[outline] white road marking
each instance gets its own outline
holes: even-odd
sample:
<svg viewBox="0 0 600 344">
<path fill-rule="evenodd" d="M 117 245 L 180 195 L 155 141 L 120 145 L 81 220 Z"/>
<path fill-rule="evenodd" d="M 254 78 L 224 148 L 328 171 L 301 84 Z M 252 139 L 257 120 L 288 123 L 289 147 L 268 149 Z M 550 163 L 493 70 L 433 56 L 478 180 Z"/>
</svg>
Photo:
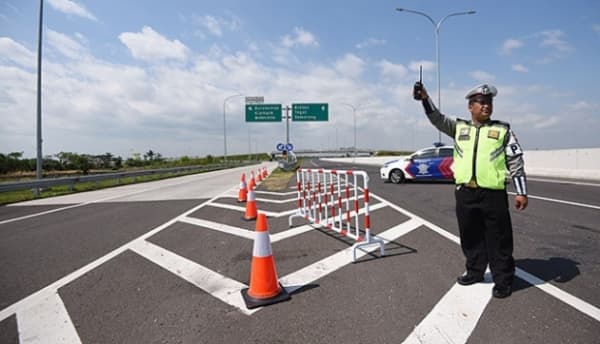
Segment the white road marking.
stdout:
<svg viewBox="0 0 600 344">
<path fill-rule="evenodd" d="M 531 199 L 537 199 L 545 201 L 571 205 L 581 207 L 596 209 L 600 210 L 600 206 L 593 205 L 575 202 L 556 199 L 538 196 L 530 195 L 526 196 Z M 508 192 L 508 194 L 512 195 L 516 195 L 516 193 L 512 192 Z"/>
<path fill-rule="evenodd" d="M 179 217 L 178 221 L 198 226 L 225 233 L 252 240 L 254 239 L 254 231 L 249 230 L 216 222 L 201 219 L 190 217 Z"/>
<path fill-rule="evenodd" d="M 516 268 L 516 276 L 537 287 L 548 294 L 569 305 L 581 312 L 599 321 L 600 321 L 600 309 L 562 290 L 551 284 L 546 282 L 535 276 L 519 268 Z"/>
<path fill-rule="evenodd" d="M 237 308 L 247 315 L 253 312 L 247 309 L 240 291 L 248 286 L 230 278 L 226 277 L 203 266 L 158 246 L 144 240 L 139 240 L 131 245 L 130 248 L 134 252 L 203 290 L 222 301 L 232 306 Z"/>
<path fill-rule="evenodd" d="M 16 316 L 20 343 L 59 343 L 80 344 L 81 341 L 62 300 L 57 292 L 48 294 L 42 301 L 30 307 L 17 312 Z"/>
<path fill-rule="evenodd" d="M 569 180 L 547 179 L 539 178 L 526 177 L 528 181 L 536 181 L 552 183 L 565 184 L 581 185 L 586 186 L 591 186 L 600 187 L 600 183 L 586 182 L 584 182 Z"/>
<path fill-rule="evenodd" d="M 516 268 L 516 275 L 520 278 L 559 300 L 573 307 L 579 311 L 599 321 L 600 321 L 600 309 L 568 293 L 537 277 L 518 268 Z M 450 240 L 460 245 L 460 239 L 459 237 L 428 221 L 421 219 L 423 224 L 432 230 Z M 401 212 L 410 217 L 416 218 L 420 218 L 414 214 L 393 204 L 378 196 L 372 195 L 374 197 L 389 204 L 393 208 Z"/>
<path fill-rule="evenodd" d="M 347 265 L 353 262 L 353 247 L 349 247 L 284 277 L 280 278 L 280 282 L 286 289 L 290 293 Z M 406 234 L 422 225 L 422 222 L 416 219 L 412 219 L 389 229 L 377 236 L 387 242 L 393 241 Z M 379 248 L 377 245 L 370 248 L 364 248 L 357 251 L 357 259 Z"/>
<path fill-rule="evenodd" d="M 431 311 L 419 324 L 405 340 L 403 343 L 408 344 L 419 344 L 460 343 L 466 343 L 490 300 L 493 285 L 490 274 L 486 272 L 485 279 L 485 283 L 479 283 L 469 286 L 463 286 L 456 283 L 440 300 Z"/>
</svg>

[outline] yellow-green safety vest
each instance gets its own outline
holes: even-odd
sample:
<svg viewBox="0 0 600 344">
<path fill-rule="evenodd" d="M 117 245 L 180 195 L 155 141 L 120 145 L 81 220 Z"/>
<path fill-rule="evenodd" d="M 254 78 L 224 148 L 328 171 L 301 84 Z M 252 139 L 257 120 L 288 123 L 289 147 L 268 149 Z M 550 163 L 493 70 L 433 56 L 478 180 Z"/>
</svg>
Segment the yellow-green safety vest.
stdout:
<svg viewBox="0 0 600 344">
<path fill-rule="evenodd" d="M 491 121 L 479 127 L 474 126 L 471 122 L 459 119 L 457 119 L 456 125 L 454 159 L 454 176 L 456 184 L 465 184 L 473 180 L 482 188 L 496 189 L 500 190 L 505 188 L 506 161 L 505 156 L 505 139 L 509 129 L 509 125 L 499 121 Z"/>
</svg>

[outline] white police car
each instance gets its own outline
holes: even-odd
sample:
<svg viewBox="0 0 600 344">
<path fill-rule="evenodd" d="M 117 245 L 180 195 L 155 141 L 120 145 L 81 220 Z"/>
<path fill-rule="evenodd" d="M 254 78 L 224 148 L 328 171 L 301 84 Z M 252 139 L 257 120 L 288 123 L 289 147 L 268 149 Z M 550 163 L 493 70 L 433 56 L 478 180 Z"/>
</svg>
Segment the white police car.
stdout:
<svg viewBox="0 0 600 344">
<path fill-rule="evenodd" d="M 394 160 L 386 162 L 380 169 L 380 176 L 383 180 L 398 184 L 408 180 L 438 180 L 453 181 L 453 146 L 440 146 L 422 149 L 403 159 Z"/>
</svg>

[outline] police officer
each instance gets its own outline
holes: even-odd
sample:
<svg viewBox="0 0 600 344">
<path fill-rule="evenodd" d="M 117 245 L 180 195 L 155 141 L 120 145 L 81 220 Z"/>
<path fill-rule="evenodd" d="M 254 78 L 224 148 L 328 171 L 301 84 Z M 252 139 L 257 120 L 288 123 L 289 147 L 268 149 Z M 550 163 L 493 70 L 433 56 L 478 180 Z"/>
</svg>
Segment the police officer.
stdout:
<svg viewBox="0 0 600 344">
<path fill-rule="evenodd" d="M 456 211 L 460 233 L 461 247 L 466 258 L 466 273 L 456 279 L 460 285 L 469 285 L 483 281 L 484 273 L 488 264 L 492 273 L 494 284 L 492 295 L 497 298 L 504 298 L 511 295 L 515 269 L 513 254 L 512 226 L 508 206 L 508 198 L 505 186 L 505 174 L 508 169 L 516 189 L 515 208 L 523 211 L 528 205 L 526 181 L 522 150 L 509 124 L 491 119 L 493 108 L 493 99 L 498 93 L 496 87 L 486 84 L 478 86 L 467 93 L 468 109 L 472 115 L 470 120 L 452 119 L 442 114 L 435 106 L 421 83 L 416 82 L 412 96 L 422 102 L 426 115 L 434 126 L 454 139 L 454 167 Z"/>
</svg>

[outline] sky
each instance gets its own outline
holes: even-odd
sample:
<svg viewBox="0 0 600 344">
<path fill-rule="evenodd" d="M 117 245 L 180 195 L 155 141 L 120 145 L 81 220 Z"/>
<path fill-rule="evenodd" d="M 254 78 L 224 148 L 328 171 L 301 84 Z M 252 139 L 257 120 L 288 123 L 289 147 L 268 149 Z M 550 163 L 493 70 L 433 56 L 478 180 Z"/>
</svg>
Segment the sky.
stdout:
<svg viewBox="0 0 600 344">
<path fill-rule="evenodd" d="M 289 138 L 296 150 L 353 147 L 355 137 L 359 149 L 414 150 L 429 146 L 438 139 L 438 131 L 427 121 L 421 105 L 412 99 L 412 88 L 422 66 L 423 82 L 437 105 L 436 28 L 425 16 L 395 10 L 399 7 L 428 14 L 436 24 L 449 14 L 472 11 L 476 14 L 449 16 L 439 26 L 439 53 L 441 110 L 451 117 L 470 118 L 464 96 L 472 87 L 489 82 L 498 88 L 492 118 L 509 122 L 524 150 L 600 147 L 600 0 L 467 1 L 401 0 L 392 1 L 324 0 L 283 1 L 268 0 L 172 1 L 152 0 L 45 0 L 43 16 L 42 83 L 42 131 L 44 156 L 65 152 L 100 154 L 108 152 L 125 158 L 151 150 L 168 157 L 219 155 L 232 154 L 272 152 L 286 140 L 286 122 L 245 122 L 245 96 L 262 96 L 268 104 L 329 103 L 329 121 L 289 122 Z M 0 0 L 0 153 L 23 152 L 25 157 L 36 157 L 37 71 L 39 0 Z M 442 142 L 451 143 L 452 139 L 442 134 Z"/>
</svg>

